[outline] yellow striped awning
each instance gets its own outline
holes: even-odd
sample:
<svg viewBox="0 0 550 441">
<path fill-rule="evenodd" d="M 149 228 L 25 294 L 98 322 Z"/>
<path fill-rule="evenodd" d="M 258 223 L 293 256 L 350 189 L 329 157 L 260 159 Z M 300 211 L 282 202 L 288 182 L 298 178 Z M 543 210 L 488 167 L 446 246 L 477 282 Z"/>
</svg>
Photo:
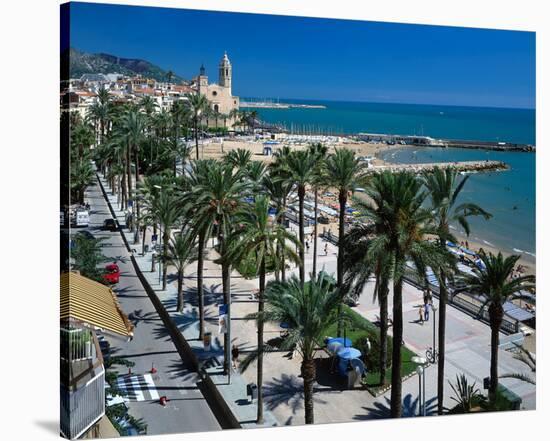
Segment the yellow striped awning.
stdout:
<svg viewBox="0 0 550 441">
<path fill-rule="evenodd" d="M 115 294 L 109 287 L 73 272 L 61 273 L 61 296 L 60 321 L 76 320 L 84 324 L 103 330 L 126 337 L 133 337 L 133 327 L 122 310 Z"/>
</svg>

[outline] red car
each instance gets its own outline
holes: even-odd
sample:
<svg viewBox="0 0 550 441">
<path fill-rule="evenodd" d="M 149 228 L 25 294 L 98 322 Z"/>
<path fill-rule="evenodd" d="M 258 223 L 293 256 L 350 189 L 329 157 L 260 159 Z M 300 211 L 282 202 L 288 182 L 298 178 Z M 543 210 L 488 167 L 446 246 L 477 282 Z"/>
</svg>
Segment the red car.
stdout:
<svg viewBox="0 0 550 441">
<path fill-rule="evenodd" d="M 115 263 L 110 264 L 106 265 L 105 270 L 103 277 L 106 282 L 110 284 L 115 284 L 119 282 L 120 275 L 120 271 L 118 265 Z"/>
</svg>

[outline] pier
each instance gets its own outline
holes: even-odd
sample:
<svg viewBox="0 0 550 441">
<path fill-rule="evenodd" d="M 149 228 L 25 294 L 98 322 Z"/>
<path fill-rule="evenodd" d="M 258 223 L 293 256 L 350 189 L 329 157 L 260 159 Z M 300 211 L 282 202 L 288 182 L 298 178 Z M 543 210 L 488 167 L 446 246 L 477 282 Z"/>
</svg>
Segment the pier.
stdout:
<svg viewBox="0 0 550 441">
<path fill-rule="evenodd" d="M 436 168 L 443 168 L 450 167 L 455 169 L 460 172 L 469 173 L 509 170 L 509 166 L 505 163 L 501 161 L 493 161 L 488 160 L 484 161 L 470 161 L 452 162 L 405 164 L 393 164 L 374 166 L 367 170 L 372 173 L 387 170 L 394 172 L 405 171 L 411 171 L 415 173 L 420 173 L 424 171 L 432 171 Z"/>
</svg>

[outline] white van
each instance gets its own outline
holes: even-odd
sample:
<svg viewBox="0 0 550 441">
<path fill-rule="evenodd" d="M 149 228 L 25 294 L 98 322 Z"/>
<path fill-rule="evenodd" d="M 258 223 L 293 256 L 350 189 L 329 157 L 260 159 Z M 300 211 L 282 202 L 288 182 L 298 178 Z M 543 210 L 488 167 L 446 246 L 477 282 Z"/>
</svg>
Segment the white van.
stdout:
<svg viewBox="0 0 550 441">
<path fill-rule="evenodd" d="M 75 226 L 78 227 L 88 227 L 89 225 L 89 212 L 86 210 L 77 210 L 75 213 Z"/>
</svg>

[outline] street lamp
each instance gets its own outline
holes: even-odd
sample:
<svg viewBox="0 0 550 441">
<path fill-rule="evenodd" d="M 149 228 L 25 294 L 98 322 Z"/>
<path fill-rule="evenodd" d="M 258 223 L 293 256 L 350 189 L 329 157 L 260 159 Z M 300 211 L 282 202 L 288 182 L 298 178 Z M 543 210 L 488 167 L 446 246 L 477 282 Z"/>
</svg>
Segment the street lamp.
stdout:
<svg viewBox="0 0 550 441">
<path fill-rule="evenodd" d="M 432 358 L 431 362 L 435 364 L 437 359 L 436 340 L 436 321 L 437 317 L 436 313 L 437 311 L 437 307 L 432 304 L 433 322 L 433 347 Z"/>
<path fill-rule="evenodd" d="M 416 369 L 416 373 L 418 374 L 419 380 L 419 392 L 418 396 L 419 408 L 419 412 L 418 416 L 426 416 L 425 393 L 425 368 L 423 367 L 426 363 L 426 358 L 419 356 L 413 356 L 411 359 L 412 362 L 418 365 Z"/>
</svg>

